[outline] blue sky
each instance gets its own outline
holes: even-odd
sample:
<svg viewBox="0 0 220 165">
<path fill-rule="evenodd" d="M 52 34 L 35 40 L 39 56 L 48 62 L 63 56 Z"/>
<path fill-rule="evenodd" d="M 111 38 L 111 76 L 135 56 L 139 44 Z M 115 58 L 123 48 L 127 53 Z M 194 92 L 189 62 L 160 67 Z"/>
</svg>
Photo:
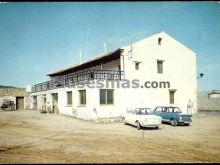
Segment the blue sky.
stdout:
<svg viewBox="0 0 220 165">
<path fill-rule="evenodd" d="M 48 80 L 47 74 L 53 71 L 79 63 L 79 54 L 80 48 L 83 52 L 83 60 L 99 55 L 103 52 L 103 43 L 106 42 L 109 51 L 113 50 L 144 38 L 160 31 L 164 31 L 192 50 L 197 53 L 197 71 L 198 75 L 202 72 L 205 74 L 203 78 L 198 80 L 198 90 L 207 90 L 220 89 L 220 3 L 214 2 L 64 2 L 55 3 L 43 2 L 29 3 L 0 3 L 0 66 L 1 70 L 0 75 L 0 85 L 11 85 L 21 87 L 31 84 L 31 85 Z"/>
</svg>

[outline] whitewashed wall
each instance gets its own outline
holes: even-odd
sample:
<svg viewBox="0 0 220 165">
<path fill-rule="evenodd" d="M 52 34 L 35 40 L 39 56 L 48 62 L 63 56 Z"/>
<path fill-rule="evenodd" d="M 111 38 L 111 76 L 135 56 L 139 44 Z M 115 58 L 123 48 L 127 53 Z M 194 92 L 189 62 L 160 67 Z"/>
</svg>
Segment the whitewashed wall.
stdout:
<svg viewBox="0 0 220 165">
<path fill-rule="evenodd" d="M 186 108 L 189 100 L 193 102 L 194 107 L 193 109 L 193 113 L 197 113 L 197 92 L 196 69 L 196 57 L 195 53 L 190 50 L 166 34 L 167 33 L 161 32 L 163 33 L 156 34 L 146 39 L 140 41 L 136 43 L 132 44 L 132 58 L 129 52 L 131 50 L 131 46 L 124 47 L 124 60 L 125 66 L 124 70 L 126 79 L 138 79 L 144 81 L 170 81 L 170 89 L 178 89 L 175 93 L 175 104 L 181 108 L 183 112 L 187 112 Z M 154 107 L 158 105 L 169 105 L 169 93 L 168 89 L 151 88 L 141 91 L 134 91 L 134 94 L 140 95 L 140 98 L 146 98 L 144 104 Z M 157 59 L 164 60 L 163 65 L 163 73 L 158 75 L 157 70 Z M 134 61 L 140 61 L 140 70 L 135 70 L 135 66 Z M 158 45 L 158 37 L 162 38 L 162 42 L 161 45 Z"/>
<path fill-rule="evenodd" d="M 193 113 L 197 113 L 197 92 L 196 69 L 196 54 L 190 50 L 163 32 L 162 32 L 140 41 L 136 43 L 132 44 L 132 53 L 131 50 L 131 45 L 124 47 L 123 46 L 124 52 L 120 59 L 113 61 L 110 63 L 103 64 L 103 69 L 118 69 L 118 64 L 121 63 L 121 69 L 124 70 L 125 78 L 130 80 L 139 79 L 141 85 L 146 81 L 170 81 L 170 89 L 176 89 L 175 96 L 175 105 L 180 107 L 183 112 L 186 113 L 189 100 L 193 101 Z M 30 95 L 38 95 L 38 108 L 42 107 L 42 100 L 40 95 L 46 94 L 48 105 L 52 106 L 52 93 L 58 93 L 58 103 L 59 113 L 62 114 L 73 116 L 73 109 L 77 109 L 77 118 L 90 119 L 114 117 L 119 117 L 128 107 L 147 107 L 154 108 L 161 105 L 169 105 L 169 88 L 141 88 L 137 89 L 131 88 L 127 89 L 119 88 L 120 89 L 114 88 L 114 105 L 100 105 L 99 94 L 99 89 L 95 88 L 86 88 L 86 106 L 79 106 L 79 90 L 83 90 L 75 87 L 70 88 L 66 88 L 62 88 L 40 92 L 33 93 Z M 157 74 L 157 59 L 164 60 L 163 67 L 163 74 Z M 67 106 L 67 91 L 72 91 L 72 102 L 73 102 L 72 106 Z M 140 61 L 140 70 L 135 70 L 135 65 L 134 61 Z M 159 46 L 157 43 L 159 37 L 162 38 L 162 42 Z M 100 69 L 100 66 L 96 66 L 92 68 Z M 97 114 L 93 112 L 95 108 Z"/>
</svg>

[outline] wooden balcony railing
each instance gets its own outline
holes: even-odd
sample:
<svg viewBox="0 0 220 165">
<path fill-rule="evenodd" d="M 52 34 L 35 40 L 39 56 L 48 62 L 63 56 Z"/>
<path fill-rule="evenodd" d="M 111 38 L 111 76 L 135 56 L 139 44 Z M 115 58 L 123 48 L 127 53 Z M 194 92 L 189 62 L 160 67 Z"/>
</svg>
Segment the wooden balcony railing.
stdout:
<svg viewBox="0 0 220 165">
<path fill-rule="evenodd" d="M 85 83 L 89 81 L 89 80 L 93 80 L 97 79 L 104 80 L 106 79 L 111 80 L 121 80 L 122 76 L 124 73 L 123 71 L 109 70 L 86 70 L 82 71 L 73 73 L 58 77 L 52 78 L 52 80 L 38 84 L 32 86 L 31 91 L 33 92 L 37 92 L 49 90 L 57 88 L 68 87 L 74 86 L 81 83 Z"/>
</svg>

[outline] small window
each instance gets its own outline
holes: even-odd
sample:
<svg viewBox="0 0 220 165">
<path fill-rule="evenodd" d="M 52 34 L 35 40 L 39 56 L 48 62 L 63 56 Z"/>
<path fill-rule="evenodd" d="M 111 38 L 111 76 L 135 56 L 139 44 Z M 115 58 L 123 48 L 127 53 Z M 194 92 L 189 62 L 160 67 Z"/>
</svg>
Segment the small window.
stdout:
<svg viewBox="0 0 220 165">
<path fill-rule="evenodd" d="M 85 105 L 86 103 L 86 90 L 80 90 L 79 93 L 79 101 L 80 105 Z"/>
<path fill-rule="evenodd" d="M 163 73 L 163 61 L 162 60 L 158 60 L 157 63 L 157 73 Z"/>
<path fill-rule="evenodd" d="M 114 90 L 112 89 L 100 89 L 100 104 L 113 104 L 114 96 L 113 98 Z"/>
<path fill-rule="evenodd" d="M 140 62 L 135 62 L 135 70 L 139 70 L 139 68 Z"/>
<path fill-rule="evenodd" d="M 70 92 L 67 92 L 67 105 L 72 105 L 72 91 L 68 91 Z"/>
<path fill-rule="evenodd" d="M 174 104 L 174 95 L 175 91 L 171 90 L 169 92 L 170 104 Z"/>
<path fill-rule="evenodd" d="M 158 38 L 158 45 L 161 45 L 162 39 L 163 38 Z"/>
</svg>

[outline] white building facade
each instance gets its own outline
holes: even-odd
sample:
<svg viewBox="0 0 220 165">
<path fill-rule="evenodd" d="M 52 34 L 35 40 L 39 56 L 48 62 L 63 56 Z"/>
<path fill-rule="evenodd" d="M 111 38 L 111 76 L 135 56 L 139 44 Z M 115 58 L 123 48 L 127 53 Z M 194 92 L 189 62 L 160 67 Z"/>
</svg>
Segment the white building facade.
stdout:
<svg viewBox="0 0 220 165">
<path fill-rule="evenodd" d="M 180 107 L 183 113 L 197 114 L 197 91 L 196 68 L 196 54 L 192 51 L 168 35 L 164 32 L 160 32 L 140 41 L 121 48 L 77 65 L 48 74 L 50 81 L 32 86 L 32 91 L 30 94 L 30 109 L 42 109 L 42 107 L 49 107 L 57 113 L 73 116 L 77 118 L 88 119 L 107 118 L 120 117 L 123 112 L 128 108 L 133 107 L 149 107 L 153 109 L 157 106 L 170 105 Z"/>
</svg>

